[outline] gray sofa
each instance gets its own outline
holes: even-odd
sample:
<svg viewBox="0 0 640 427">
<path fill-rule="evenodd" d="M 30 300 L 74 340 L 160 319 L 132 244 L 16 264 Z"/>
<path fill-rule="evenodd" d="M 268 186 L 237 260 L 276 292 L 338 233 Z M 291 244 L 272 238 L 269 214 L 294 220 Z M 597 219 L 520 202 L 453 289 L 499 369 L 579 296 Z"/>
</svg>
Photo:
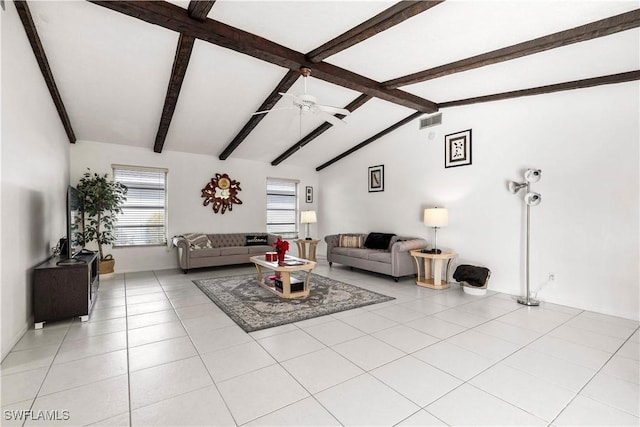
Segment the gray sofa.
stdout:
<svg viewBox="0 0 640 427">
<path fill-rule="evenodd" d="M 249 257 L 262 254 L 274 250 L 272 244 L 276 241 L 278 236 L 262 232 L 254 233 L 237 233 L 217 234 L 187 233 L 172 238 L 173 245 L 177 247 L 178 259 L 180 267 L 186 275 L 189 269 L 204 267 L 249 263 Z M 266 239 L 266 244 L 262 241 Z"/>
<path fill-rule="evenodd" d="M 372 249 L 364 246 L 370 233 L 349 233 L 347 234 L 339 234 L 327 235 L 324 239 L 327 245 L 327 260 L 330 266 L 334 262 L 353 267 L 392 276 L 396 282 L 403 276 L 416 274 L 416 264 L 409 251 L 415 249 L 421 249 L 427 247 L 427 241 L 421 238 L 397 236 L 392 236 L 387 247 L 378 249 Z M 341 236 L 349 236 L 341 238 Z"/>
</svg>

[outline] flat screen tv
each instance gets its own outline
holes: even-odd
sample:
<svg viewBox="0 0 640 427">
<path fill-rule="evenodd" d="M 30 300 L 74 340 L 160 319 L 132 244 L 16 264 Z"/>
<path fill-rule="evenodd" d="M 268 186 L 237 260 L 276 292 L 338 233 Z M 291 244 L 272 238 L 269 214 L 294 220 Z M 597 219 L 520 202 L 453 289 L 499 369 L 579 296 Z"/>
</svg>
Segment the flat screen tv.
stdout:
<svg viewBox="0 0 640 427">
<path fill-rule="evenodd" d="M 82 208 L 83 196 L 81 192 L 72 186 L 69 185 L 67 195 L 67 253 L 62 253 L 61 256 L 67 256 L 67 258 L 72 258 L 82 251 L 84 241 L 83 234 L 84 228 L 83 221 Z"/>
</svg>

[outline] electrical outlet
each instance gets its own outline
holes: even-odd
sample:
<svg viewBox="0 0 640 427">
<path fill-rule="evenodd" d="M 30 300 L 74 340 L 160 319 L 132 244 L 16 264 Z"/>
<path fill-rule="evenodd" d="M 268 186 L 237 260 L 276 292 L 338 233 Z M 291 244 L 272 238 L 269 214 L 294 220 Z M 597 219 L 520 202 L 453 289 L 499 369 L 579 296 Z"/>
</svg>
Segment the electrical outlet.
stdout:
<svg viewBox="0 0 640 427">
<path fill-rule="evenodd" d="M 554 282 L 556 278 L 555 274 L 554 273 L 550 273 L 548 277 L 548 282 Z"/>
</svg>

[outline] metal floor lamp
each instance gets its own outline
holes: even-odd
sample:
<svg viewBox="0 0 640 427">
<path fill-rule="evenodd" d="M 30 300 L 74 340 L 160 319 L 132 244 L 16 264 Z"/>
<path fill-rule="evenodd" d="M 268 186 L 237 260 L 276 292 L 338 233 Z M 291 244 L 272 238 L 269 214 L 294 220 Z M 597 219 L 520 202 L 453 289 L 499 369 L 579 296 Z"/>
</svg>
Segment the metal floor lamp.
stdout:
<svg viewBox="0 0 640 427">
<path fill-rule="evenodd" d="M 508 184 L 508 188 L 511 193 L 514 194 L 518 193 L 521 189 L 526 188 L 526 193 L 524 199 L 526 206 L 526 262 L 525 266 L 526 272 L 526 295 L 518 299 L 518 303 L 529 306 L 537 306 L 541 303 L 538 300 L 531 298 L 530 293 L 530 210 L 531 206 L 538 206 L 541 202 L 541 195 L 538 193 L 530 191 L 530 184 L 540 181 L 541 175 L 541 170 L 537 169 L 529 169 L 524 173 L 525 182 L 521 183 L 510 181 Z"/>
</svg>

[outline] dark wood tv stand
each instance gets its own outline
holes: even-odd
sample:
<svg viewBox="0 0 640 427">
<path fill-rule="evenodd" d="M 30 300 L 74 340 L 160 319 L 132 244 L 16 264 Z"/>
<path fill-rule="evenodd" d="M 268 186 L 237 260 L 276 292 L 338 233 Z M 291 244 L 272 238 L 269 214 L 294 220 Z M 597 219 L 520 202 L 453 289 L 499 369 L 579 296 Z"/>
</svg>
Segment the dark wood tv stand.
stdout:
<svg viewBox="0 0 640 427">
<path fill-rule="evenodd" d="M 76 261 L 58 257 L 54 257 L 37 266 L 34 271 L 33 292 L 33 305 L 35 329 L 41 329 L 46 321 L 59 320 L 79 316 L 82 321 L 87 321 L 96 296 L 99 285 L 98 262 L 98 253 L 83 253 L 75 256 Z"/>
</svg>

